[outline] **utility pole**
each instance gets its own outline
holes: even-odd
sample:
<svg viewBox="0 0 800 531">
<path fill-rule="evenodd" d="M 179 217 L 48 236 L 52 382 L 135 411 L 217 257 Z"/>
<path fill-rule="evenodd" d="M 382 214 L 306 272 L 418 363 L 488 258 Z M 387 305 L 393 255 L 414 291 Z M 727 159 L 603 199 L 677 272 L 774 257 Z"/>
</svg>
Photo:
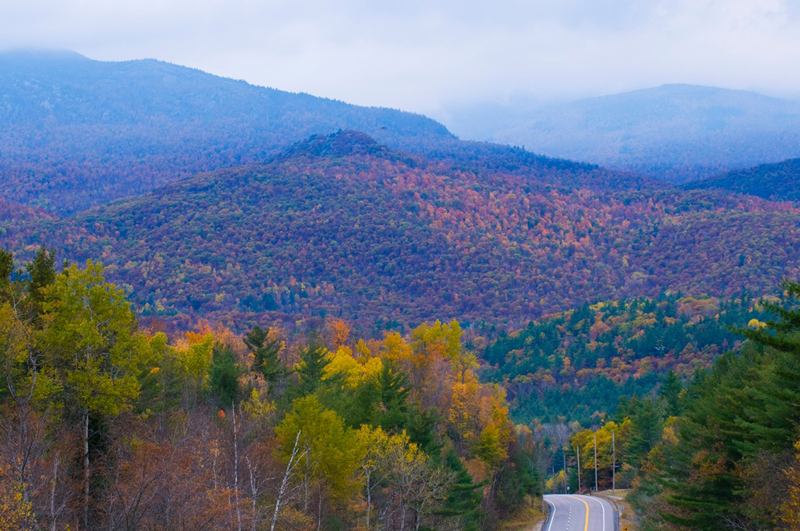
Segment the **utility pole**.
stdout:
<svg viewBox="0 0 800 531">
<path fill-rule="evenodd" d="M 564 482 L 564 492 L 566 495 L 567 491 L 567 478 L 566 457 L 566 447 L 562 447 L 563 460 Z"/>
<path fill-rule="evenodd" d="M 616 432 L 612 431 L 612 493 L 615 494 L 615 472 L 616 467 L 615 444 L 615 433 Z"/>
<path fill-rule="evenodd" d="M 594 460 L 595 482 L 595 494 L 598 490 L 598 477 L 597 454 L 597 443 L 596 432 L 594 435 Z"/>
<path fill-rule="evenodd" d="M 581 474 L 580 455 L 580 446 L 576 447 L 577 458 L 578 476 L 578 493 L 580 493 L 581 487 Z"/>
</svg>

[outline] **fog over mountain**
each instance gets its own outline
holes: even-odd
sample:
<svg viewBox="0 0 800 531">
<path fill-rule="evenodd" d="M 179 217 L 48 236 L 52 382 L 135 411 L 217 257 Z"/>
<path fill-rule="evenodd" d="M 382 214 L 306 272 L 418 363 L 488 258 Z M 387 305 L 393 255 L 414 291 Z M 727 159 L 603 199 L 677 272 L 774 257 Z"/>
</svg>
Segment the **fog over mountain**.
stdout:
<svg viewBox="0 0 800 531">
<path fill-rule="evenodd" d="M 726 171 L 800 156 L 800 103 L 773 98 L 750 92 L 677 84 L 554 105 L 540 105 L 524 101 L 508 107 L 496 107 L 493 112 L 481 108 L 471 114 L 465 110 L 457 114 L 451 126 L 456 134 L 521 146 L 536 153 L 588 162 L 680 181 L 709 176 Z"/>
</svg>

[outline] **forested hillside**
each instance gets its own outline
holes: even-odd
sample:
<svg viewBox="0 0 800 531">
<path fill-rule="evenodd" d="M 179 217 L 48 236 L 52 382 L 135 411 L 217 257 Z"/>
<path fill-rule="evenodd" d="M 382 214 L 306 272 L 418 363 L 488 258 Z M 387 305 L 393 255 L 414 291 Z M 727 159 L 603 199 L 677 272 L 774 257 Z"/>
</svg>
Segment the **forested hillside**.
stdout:
<svg viewBox="0 0 800 531">
<path fill-rule="evenodd" d="M 721 189 L 739 193 L 748 194 L 775 200 L 794 201 L 800 201 L 800 157 L 773 164 L 767 164 L 741 170 L 732 171 L 722 175 L 710 178 L 691 182 L 684 185 L 684 189 Z"/>
<path fill-rule="evenodd" d="M 547 416 L 534 419 L 531 425 L 534 435 L 548 452 L 549 473 L 545 484 L 546 492 L 586 492 L 598 489 L 630 489 L 624 506 L 633 505 L 641 531 L 797 529 L 800 518 L 800 497 L 797 382 L 799 378 L 800 284 L 786 280 L 771 297 L 752 300 L 746 293 L 734 301 L 667 297 L 651 301 L 636 300 L 581 309 L 532 325 L 514 336 L 498 341 L 488 352 L 506 351 L 513 342 L 525 345 L 509 353 L 509 361 L 526 359 L 545 368 L 554 359 L 562 359 L 560 381 L 583 382 L 578 390 L 573 384 L 563 392 L 563 404 L 579 394 L 573 405 L 593 404 L 599 408 L 590 416 L 573 423 L 569 412 L 551 407 Z M 571 360 L 585 358 L 587 351 L 605 351 L 612 364 L 597 363 L 597 369 L 576 373 Z M 588 380 L 592 371 L 610 378 L 607 386 L 592 386 Z M 539 346 L 555 352 L 549 361 L 535 355 Z M 604 398 L 620 398 L 612 411 L 604 408 Z M 548 402 L 547 397 L 527 396 L 526 403 Z M 608 332 L 615 334 L 612 345 L 603 345 Z M 591 315 L 595 320 L 589 330 L 581 326 Z M 676 359 L 674 346 L 687 345 Z M 520 404 L 519 400 L 511 400 L 512 413 Z M 624 386 L 625 379 L 638 381 L 634 386 Z M 661 374 L 656 378 L 648 378 L 649 371 Z M 596 333 L 598 340 L 585 341 Z"/>
<path fill-rule="evenodd" d="M 698 297 L 663 294 L 653 299 L 635 299 L 584 305 L 573 310 L 531 322 L 525 328 L 499 338 L 487 346 L 481 357 L 487 363 L 482 376 L 492 381 L 505 382 L 514 418 L 518 421 L 547 423 L 574 422 L 587 426 L 604 417 L 613 416 L 620 398 L 651 395 L 669 374 L 687 380 L 698 370 L 710 368 L 721 354 L 738 346 L 742 339 L 731 328 L 765 317 L 764 301 L 742 292 L 737 299 L 725 300 L 706 296 Z"/>
<path fill-rule="evenodd" d="M 361 133 L 344 132 L 299 144 L 267 164 L 211 173 L 69 219 L 28 223 L 5 223 L 3 242 L 26 258 L 42 243 L 59 251 L 59 257 L 82 260 L 95 256 L 106 264 L 108 276 L 124 288 L 140 312 L 190 324 L 203 316 L 239 326 L 266 312 L 320 317 L 331 315 L 353 320 L 366 327 L 409 326 L 437 317 L 504 327 L 593 301 L 657 295 L 665 289 L 730 296 L 744 288 L 766 291 L 784 276 L 798 274 L 800 219 L 796 205 L 708 192 L 645 190 L 639 178 L 611 173 L 594 167 L 536 158 L 525 170 L 476 171 L 391 151 Z"/>
<path fill-rule="evenodd" d="M 800 283 L 787 281 L 783 285 L 785 298 L 766 307 L 772 316 L 765 322 L 753 322 L 739 333 L 749 339 L 738 354 L 728 353 L 709 371 L 698 371 L 684 391 L 675 386 L 669 407 L 651 416 L 650 429 L 639 454 L 639 471 L 632 499 L 643 517 L 643 530 L 668 529 L 712 530 L 757 529 L 795 530 L 800 522 L 800 414 L 798 386 L 800 379 Z"/>
<path fill-rule="evenodd" d="M 591 428 L 562 433 L 560 438 L 553 438 L 552 450 L 558 454 L 557 463 L 566 462 L 568 484 L 578 489 L 578 453 L 584 456 L 581 466 L 583 477 L 580 488 L 594 488 L 594 462 L 592 458 L 596 440 L 598 459 L 598 488 L 607 489 L 616 481 L 617 488 L 634 487 L 628 498 L 640 516 L 639 528 L 646 531 L 773 529 L 794 531 L 800 522 L 800 459 L 798 393 L 800 350 L 798 343 L 800 284 L 786 281 L 781 297 L 761 306 L 770 318 L 741 323 L 736 333 L 744 342 L 736 352 L 730 351 L 719 357 L 712 367 L 699 367 L 689 379 L 668 372 L 656 394 L 620 401 L 614 418 L 599 417 Z M 563 468 L 547 483 L 556 490 L 564 479 Z"/>
<path fill-rule="evenodd" d="M 74 212 L 121 197 L 139 194 L 203 171 L 262 162 L 294 142 L 316 133 L 329 133 L 343 128 L 360 129 L 396 146 L 406 147 L 453 138 L 444 126 L 423 116 L 389 109 L 359 107 L 337 101 L 261 87 L 154 60 L 101 63 L 70 52 L 2 52 L 0 60 L 0 196 L 59 212 Z"/>
<path fill-rule="evenodd" d="M 170 340 L 165 334 L 139 329 L 124 292 L 105 281 L 102 267 L 92 262 L 57 270 L 53 254 L 40 250 L 22 273 L 13 271 L 11 254 L 0 250 L 0 496 L 0 529 L 16 531 L 90 529 L 132 530 L 267 529 L 285 531 L 304 529 L 442 529 L 471 531 L 497 529 L 500 521 L 530 507 L 541 486 L 535 462 L 536 448 L 529 429 L 511 424 L 502 387 L 477 381 L 475 356 L 463 347 L 459 323 L 423 323 L 405 336 L 391 332 L 379 340 L 357 340 L 341 320 L 328 320 L 323 327 L 287 338 L 281 329 L 254 327 L 241 337 L 222 327 L 201 326 Z"/>
</svg>

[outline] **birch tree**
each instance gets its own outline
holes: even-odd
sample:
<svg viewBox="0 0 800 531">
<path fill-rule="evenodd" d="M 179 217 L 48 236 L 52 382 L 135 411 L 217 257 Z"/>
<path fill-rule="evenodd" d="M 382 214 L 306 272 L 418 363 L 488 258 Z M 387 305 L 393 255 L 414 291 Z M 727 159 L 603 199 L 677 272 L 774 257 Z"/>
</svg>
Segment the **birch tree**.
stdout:
<svg viewBox="0 0 800 531">
<path fill-rule="evenodd" d="M 44 319 L 47 324 L 46 339 L 49 350 L 49 365 L 53 367 L 62 388 L 62 402 L 64 409 L 79 419 L 81 430 L 83 473 L 83 527 L 88 530 L 90 522 L 90 490 L 91 486 L 90 433 L 92 417 L 113 417 L 131 406 L 140 391 L 138 376 L 149 361 L 150 351 L 146 338 L 136 332 L 136 320 L 122 290 L 106 283 L 101 265 L 88 261 L 84 269 L 73 265 L 57 276 L 53 285 L 47 288 L 47 297 L 43 303 Z"/>
</svg>

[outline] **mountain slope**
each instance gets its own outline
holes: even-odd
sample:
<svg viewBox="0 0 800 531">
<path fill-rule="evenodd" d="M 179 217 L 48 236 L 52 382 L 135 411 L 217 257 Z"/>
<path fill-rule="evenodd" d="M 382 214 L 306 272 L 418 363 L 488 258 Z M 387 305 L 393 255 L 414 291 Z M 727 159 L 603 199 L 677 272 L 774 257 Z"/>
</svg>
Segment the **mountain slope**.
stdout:
<svg viewBox="0 0 800 531">
<path fill-rule="evenodd" d="M 483 369 L 483 377 L 498 382 L 505 381 L 513 414 L 518 421 L 558 422 L 558 417 L 589 424 L 596 412 L 613 413 L 621 396 L 649 396 L 668 370 L 687 380 L 700 368 L 709 369 L 720 354 L 738 347 L 742 340 L 730 327 L 740 327 L 754 319 L 765 322 L 768 318 L 761 301 L 744 291 L 734 299 L 722 300 L 706 296 L 694 297 L 663 294 L 654 299 L 641 298 L 597 303 L 546 317 L 508 335 L 503 334 L 487 347 L 482 357 L 486 364 Z"/>
<path fill-rule="evenodd" d="M 361 129 L 395 147 L 406 147 L 453 138 L 444 126 L 423 116 L 389 109 L 360 107 L 326 99 L 260 87 L 153 60 L 101 63 L 70 52 L 26 52 L 0 53 L 0 196 L 60 212 L 73 212 L 117 198 L 136 194 L 199 172 L 264 161 L 287 146 L 314 133 L 328 133 L 341 129 Z"/>
<path fill-rule="evenodd" d="M 544 108 L 521 114 L 515 125 L 485 134 L 485 139 L 523 146 L 527 149 L 544 155 L 568 158 L 675 180 L 684 180 L 713 175 L 722 171 L 800 156 L 800 103 L 775 99 L 753 93 L 689 85 L 666 85 L 661 87 L 578 101 Z"/>
<path fill-rule="evenodd" d="M 241 326 L 258 314 L 341 315 L 368 325 L 391 322 L 409 324 L 436 318 L 499 324 L 516 323 L 591 301 L 657 294 L 664 289 L 717 293 L 736 292 L 742 288 L 768 289 L 782 277 L 800 273 L 800 211 L 785 204 L 702 191 L 647 190 L 607 191 L 590 183 L 615 180 L 606 171 L 579 165 L 529 167 L 529 172 L 482 172 L 392 151 L 360 133 L 347 131 L 302 142 L 268 163 L 215 172 L 163 187 L 148 195 L 118 203 L 61 221 L 4 225 L 7 234 L 0 242 L 20 251 L 45 242 L 70 259 L 100 258 L 108 267 L 110 278 L 124 287 L 142 313 L 184 319 L 210 317 Z M 553 186 L 560 180 L 577 186 Z"/>
<path fill-rule="evenodd" d="M 722 189 L 734 192 L 748 194 L 775 200 L 800 201 L 800 157 L 773 164 L 766 164 L 742 170 L 735 170 L 720 176 L 691 182 L 684 185 L 684 189 Z"/>
</svg>

